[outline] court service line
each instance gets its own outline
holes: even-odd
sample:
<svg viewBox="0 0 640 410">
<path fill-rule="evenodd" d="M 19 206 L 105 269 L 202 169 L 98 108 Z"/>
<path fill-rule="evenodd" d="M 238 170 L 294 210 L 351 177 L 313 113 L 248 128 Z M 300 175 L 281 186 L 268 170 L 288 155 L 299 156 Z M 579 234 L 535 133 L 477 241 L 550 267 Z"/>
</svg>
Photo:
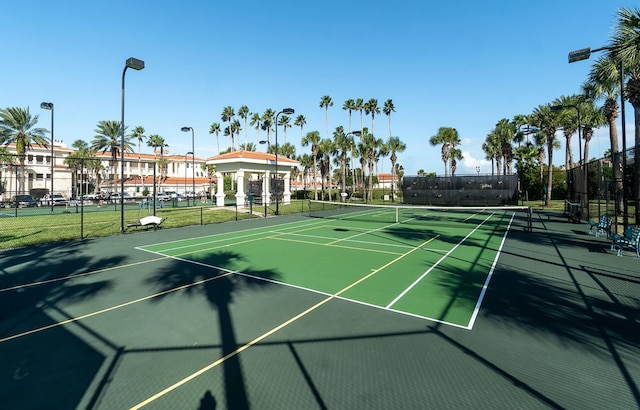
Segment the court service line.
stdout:
<svg viewBox="0 0 640 410">
<path fill-rule="evenodd" d="M 28 283 L 0 289 L 0 293 L 18 289 L 47 284 L 56 282 L 61 281 L 73 279 L 81 277 L 123 268 L 126 268 L 139 265 L 158 261 L 163 260 L 168 258 L 168 256 L 164 256 L 158 258 L 137 262 L 105 268 L 81 273 L 63 277 L 40 281 Z"/>
<path fill-rule="evenodd" d="M 486 222 L 490 218 L 496 213 L 494 211 L 478 225 L 468 234 L 450 250 L 445 254 L 433 265 L 418 278 L 402 292 L 385 307 L 390 308 L 405 295 L 412 289 L 425 277 L 439 265 L 443 261 L 456 249 L 464 242 Z"/>
<path fill-rule="evenodd" d="M 48 325 L 37 328 L 0 339 L 0 343 L 37 333 L 54 328 L 79 321 L 94 316 L 105 313 L 128 306 L 160 296 L 162 296 L 173 292 L 202 284 L 214 280 L 226 277 L 233 274 L 234 272 L 227 269 L 215 267 L 219 269 L 227 272 L 226 273 L 180 286 L 140 298 L 104 309 Z M 187 261 L 189 262 L 206 266 L 212 266 L 193 261 Z"/>
<path fill-rule="evenodd" d="M 207 235 L 196 238 L 179 239 L 171 241 L 160 242 L 152 245 L 147 245 L 146 247 L 150 247 L 170 244 L 194 240 L 194 239 L 215 238 L 220 236 L 229 235 L 233 235 L 238 233 L 238 231 L 230 231 L 232 232 L 227 232 L 210 235 Z M 284 227 L 281 229 L 293 229 L 297 226 L 285 226 L 288 225 L 297 225 L 302 224 L 309 225 L 313 225 L 325 223 L 326 225 L 327 220 L 323 220 L 310 222 L 307 219 L 302 221 L 295 221 L 277 225 L 279 227 Z M 268 233 L 273 230 L 274 226 L 267 226 L 263 227 L 250 228 L 240 231 L 241 233 L 247 232 L 263 230 Z M 240 237 L 245 237 L 263 234 L 266 232 L 256 232 L 247 235 L 239 236 Z M 138 247 L 143 250 L 145 247 Z M 217 242 L 216 240 L 211 242 Z"/>
<path fill-rule="evenodd" d="M 469 329 L 472 329 L 474 325 L 480 309 L 483 300 L 494 272 L 500 255 L 513 221 L 515 217 L 515 213 L 514 211 L 504 234 L 490 270 L 489 274 L 486 279 L 470 320 L 468 326 Z"/>
<path fill-rule="evenodd" d="M 416 248 L 410 250 L 361 278 L 335 293 L 330 295 L 309 308 L 268 331 L 257 337 L 233 351 L 179 381 L 132 407 L 131 410 L 139 409 L 147 405 L 170 392 L 192 380 L 229 359 L 237 355 L 287 326 L 332 300 L 371 277 L 377 273 L 415 251 L 434 239 L 435 238 L 431 238 Z"/>
<path fill-rule="evenodd" d="M 329 243 L 328 244 L 318 243 L 310 241 L 306 241 L 297 239 L 284 238 L 280 237 L 274 237 L 270 239 L 283 241 L 287 241 L 297 243 L 301 243 L 313 245 L 321 247 L 327 246 L 344 249 L 348 249 L 367 252 L 372 253 L 379 253 L 395 255 L 401 255 L 401 252 L 394 252 L 390 251 L 369 249 L 365 248 L 361 248 L 353 246 L 337 245 Z M 377 245 L 382 245 L 381 243 Z"/>
<path fill-rule="evenodd" d="M 398 248 L 409 249 L 414 248 L 414 246 L 406 244 L 402 245 L 398 244 L 383 243 L 370 241 L 354 240 L 347 241 L 353 243 L 357 244 L 374 245 L 389 247 L 394 247 Z M 335 237 L 329 237 L 318 235 L 308 235 L 292 233 L 288 233 L 284 232 L 285 235 L 296 237 L 294 236 L 298 236 L 308 238 L 335 241 Z M 315 243 L 319 245 L 323 245 L 325 244 Z"/>
</svg>

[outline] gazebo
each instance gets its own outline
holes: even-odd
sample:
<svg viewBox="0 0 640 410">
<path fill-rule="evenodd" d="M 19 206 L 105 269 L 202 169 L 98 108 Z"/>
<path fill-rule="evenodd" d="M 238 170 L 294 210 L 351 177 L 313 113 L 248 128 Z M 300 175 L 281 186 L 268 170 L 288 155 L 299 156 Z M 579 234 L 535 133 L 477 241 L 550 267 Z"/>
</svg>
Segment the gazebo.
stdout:
<svg viewBox="0 0 640 410">
<path fill-rule="evenodd" d="M 290 183 L 291 171 L 298 166 L 299 162 L 279 155 L 276 162 L 276 156 L 273 154 L 239 150 L 217 156 L 206 160 L 206 164 L 216 165 L 216 175 L 218 179 L 216 197 L 216 206 L 224 206 L 224 174 L 235 174 L 236 188 L 236 203 L 239 208 L 244 207 L 248 192 L 249 181 L 254 181 L 253 177 L 262 177 L 262 203 L 271 204 L 271 186 L 268 182 L 276 175 L 284 180 L 284 187 L 282 203 L 286 204 L 290 203 L 291 197 Z"/>
</svg>

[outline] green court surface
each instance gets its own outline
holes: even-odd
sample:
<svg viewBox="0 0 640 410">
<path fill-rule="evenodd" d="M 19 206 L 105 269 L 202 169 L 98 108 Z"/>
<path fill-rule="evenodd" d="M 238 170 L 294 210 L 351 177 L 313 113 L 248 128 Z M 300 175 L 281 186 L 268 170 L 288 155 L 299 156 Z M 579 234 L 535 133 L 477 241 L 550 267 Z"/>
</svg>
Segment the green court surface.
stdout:
<svg viewBox="0 0 640 410">
<path fill-rule="evenodd" d="M 444 216 L 434 216 L 415 223 L 394 223 L 369 214 L 369 222 L 352 219 L 322 219 L 293 223 L 286 225 L 169 242 L 146 246 L 139 249 L 224 270 L 230 272 L 337 297 L 354 302 L 399 312 L 465 328 L 471 328 L 493 265 L 496 259 L 512 214 L 504 211 L 498 212 L 478 211 L 471 214 L 450 212 Z M 232 258 L 225 251 L 233 251 Z"/>
</svg>

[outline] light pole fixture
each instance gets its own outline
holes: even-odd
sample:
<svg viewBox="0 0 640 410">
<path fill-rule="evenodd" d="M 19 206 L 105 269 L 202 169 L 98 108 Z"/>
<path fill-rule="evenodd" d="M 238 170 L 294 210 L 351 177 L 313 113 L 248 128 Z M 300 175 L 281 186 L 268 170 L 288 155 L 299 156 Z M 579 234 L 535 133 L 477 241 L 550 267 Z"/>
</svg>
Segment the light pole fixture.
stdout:
<svg viewBox="0 0 640 410">
<path fill-rule="evenodd" d="M 127 59 L 123 71 L 122 76 L 121 99 L 121 142 L 120 146 L 121 162 L 121 173 L 120 196 L 121 218 L 121 234 L 124 234 L 124 161 L 125 157 L 124 153 L 125 149 L 125 76 L 128 67 L 139 71 L 145 67 L 144 61 L 132 57 Z"/>
<path fill-rule="evenodd" d="M 42 109 L 51 110 L 51 186 L 49 198 L 51 203 L 51 212 L 53 215 L 54 211 L 53 191 L 54 189 L 54 104 L 50 102 L 42 102 L 40 106 Z"/>
<path fill-rule="evenodd" d="M 620 58 L 619 66 L 620 96 L 622 146 L 622 173 L 621 177 L 622 181 L 623 217 L 623 226 L 625 230 L 628 225 L 628 209 L 625 176 L 627 162 L 626 159 L 626 134 L 625 115 L 624 92 L 624 60 Z M 568 59 L 569 63 L 585 60 L 590 58 L 591 53 L 603 51 L 611 51 L 612 47 L 607 46 L 594 49 L 586 48 L 576 50 L 569 52 Z"/>
<path fill-rule="evenodd" d="M 275 168 L 276 202 L 276 210 L 275 214 L 279 216 L 279 205 L 278 190 L 279 186 L 278 181 L 279 183 L 278 176 L 278 152 L 279 148 L 278 143 L 278 116 L 281 114 L 291 115 L 295 113 L 295 110 L 292 108 L 285 108 L 276 114 L 275 119 Z"/>
<path fill-rule="evenodd" d="M 194 200 L 193 203 L 195 206 L 195 159 L 194 154 L 195 150 L 194 145 L 194 129 L 191 127 L 186 126 L 181 128 L 181 132 L 186 132 L 191 131 L 192 135 L 192 149 L 191 153 L 192 157 L 192 192 L 194 196 Z"/>
</svg>

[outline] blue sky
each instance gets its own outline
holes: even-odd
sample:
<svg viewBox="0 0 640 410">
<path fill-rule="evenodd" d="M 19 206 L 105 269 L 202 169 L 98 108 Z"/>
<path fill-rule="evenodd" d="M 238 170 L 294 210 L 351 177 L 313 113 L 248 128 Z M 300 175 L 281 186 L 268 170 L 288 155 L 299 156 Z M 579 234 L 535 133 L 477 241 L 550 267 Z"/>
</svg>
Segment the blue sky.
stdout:
<svg viewBox="0 0 640 410">
<path fill-rule="evenodd" d="M 398 157 L 408 176 L 421 169 L 444 173 L 439 148 L 430 146 L 428 140 L 442 126 L 456 127 L 461 137 L 464 160 L 458 165 L 458 174 L 475 174 L 478 165 L 483 173 L 491 171 L 480 146 L 499 119 L 526 113 L 563 95 L 577 94 L 590 69 L 590 61 L 567 64 L 568 51 L 586 47 L 599 47 L 608 43 L 619 7 L 634 7 L 634 3 L 603 0 L 478 1 L 376 0 L 275 2 L 271 1 L 173 1 L 119 0 L 101 1 L 36 1 L 4 3 L 2 9 L 3 62 L 0 66 L 0 107 L 29 107 L 32 114 L 40 114 L 39 126 L 50 127 L 50 113 L 39 108 L 43 100 L 55 104 L 55 137 L 69 145 L 77 139 L 92 141 L 99 120 L 120 120 L 122 71 L 127 57 L 145 60 L 144 71 L 127 70 L 125 123 L 130 129 L 141 124 L 148 134 L 159 134 L 168 142 L 171 153 L 181 155 L 191 150 L 191 134 L 179 131 L 183 125 L 195 128 L 195 156 L 203 158 L 217 155 L 215 137 L 208 133 L 211 123 L 220 122 L 223 106 L 248 106 L 252 112 L 291 107 L 308 119 L 303 133 L 317 129 L 326 138 L 325 111 L 319 107 L 321 97 L 329 94 L 335 105 L 329 109 L 329 132 L 341 125 L 348 129 L 348 113 L 341 108 L 347 98 L 377 99 L 380 107 L 391 98 L 397 110 L 391 117 L 392 135 L 400 137 L 408 149 Z M 589 148 L 593 157 L 601 156 L 608 147 L 608 129 L 597 131 Z M 375 135 L 386 140 L 389 135 L 388 117 L 381 113 L 375 117 Z M 297 154 L 310 151 L 300 146 L 300 127 L 287 130 L 287 141 L 298 145 Z M 564 164 L 563 147 L 555 152 L 556 164 Z M 257 143 L 256 131 L 249 126 L 247 141 Z M 353 129 L 360 129 L 360 114 L 353 114 Z M 220 148 L 227 148 L 231 141 L 220 135 Z M 391 171 L 388 157 L 379 172 Z M 363 121 L 370 128 L 370 116 Z M 626 132 L 634 132 L 630 123 Z"/>
</svg>

